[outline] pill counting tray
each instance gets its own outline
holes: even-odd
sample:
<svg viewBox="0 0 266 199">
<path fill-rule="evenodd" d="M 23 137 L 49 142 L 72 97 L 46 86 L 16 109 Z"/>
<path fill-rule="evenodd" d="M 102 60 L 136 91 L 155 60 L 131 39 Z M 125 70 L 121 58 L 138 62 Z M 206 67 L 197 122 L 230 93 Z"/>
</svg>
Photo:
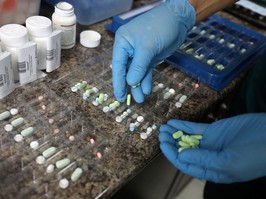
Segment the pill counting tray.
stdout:
<svg viewBox="0 0 266 199">
<path fill-rule="evenodd" d="M 186 73 L 192 77 L 204 83 L 215 90 L 219 91 L 226 87 L 230 82 L 251 65 L 262 54 L 265 49 L 266 37 L 253 31 L 217 15 L 213 15 L 193 28 L 189 33 L 183 45 L 170 57 L 165 60 L 170 63 L 175 67 Z M 146 6 L 143 8 L 130 13 L 114 17 L 112 23 L 106 27 L 110 31 L 115 32 L 119 27 L 141 14 L 140 10 L 144 12 L 147 11 Z M 162 2 L 156 2 L 148 6 L 149 9 L 161 3 Z M 135 16 L 134 13 L 138 13 Z"/>
</svg>

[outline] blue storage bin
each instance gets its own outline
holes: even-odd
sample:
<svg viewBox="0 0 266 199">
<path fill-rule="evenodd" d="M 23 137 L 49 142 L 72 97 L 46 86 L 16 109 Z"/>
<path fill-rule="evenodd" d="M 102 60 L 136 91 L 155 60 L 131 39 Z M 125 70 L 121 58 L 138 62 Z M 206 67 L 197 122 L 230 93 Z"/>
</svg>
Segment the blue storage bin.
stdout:
<svg viewBox="0 0 266 199">
<path fill-rule="evenodd" d="M 133 1 L 134 0 L 45 0 L 43 1 L 53 6 L 57 4 L 58 2 L 63 1 L 67 2 L 73 5 L 75 10 L 75 13 L 77 17 L 77 22 L 83 25 L 89 25 L 103 20 L 108 18 L 126 11 L 130 9 L 132 5 Z"/>
</svg>

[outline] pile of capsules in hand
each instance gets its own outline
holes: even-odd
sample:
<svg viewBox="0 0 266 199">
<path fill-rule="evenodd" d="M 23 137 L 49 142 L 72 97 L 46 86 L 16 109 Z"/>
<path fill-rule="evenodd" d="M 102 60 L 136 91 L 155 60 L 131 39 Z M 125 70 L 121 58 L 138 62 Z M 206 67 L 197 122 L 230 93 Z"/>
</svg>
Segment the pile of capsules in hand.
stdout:
<svg viewBox="0 0 266 199">
<path fill-rule="evenodd" d="M 202 135 L 189 135 L 184 133 L 183 131 L 179 130 L 178 131 L 172 134 L 172 136 L 175 140 L 179 139 L 178 143 L 179 147 L 178 152 L 180 152 L 185 149 L 192 148 L 199 148 L 200 140 L 202 139 Z"/>
</svg>

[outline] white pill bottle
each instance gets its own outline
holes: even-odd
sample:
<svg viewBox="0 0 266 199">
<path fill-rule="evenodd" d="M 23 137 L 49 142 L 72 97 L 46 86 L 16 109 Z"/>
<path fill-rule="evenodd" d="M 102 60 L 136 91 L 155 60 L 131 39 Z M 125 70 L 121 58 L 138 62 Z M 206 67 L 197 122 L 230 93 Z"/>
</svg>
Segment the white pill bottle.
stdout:
<svg viewBox="0 0 266 199">
<path fill-rule="evenodd" d="M 33 16 L 26 19 L 26 26 L 28 30 L 30 38 L 30 40 L 31 40 L 37 43 L 37 49 L 38 65 L 38 69 L 41 70 L 45 70 L 46 68 L 46 58 L 47 42 L 48 38 L 52 32 L 52 23 L 50 19 L 42 16 Z"/>
<path fill-rule="evenodd" d="M 15 83 L 18 83 L 19 81 L 19 73 L 20 71 L 25 69 L 20 69 L 20 67 L 18 63 L 18 57 L 17 50 L 20 46 L 21 47 L 26 44 L 29 40 L 28 39 L 28 33 L 27 29 L 23 26 L 18 24 L 9 24 L 2 26 L 0 29 L 0 38 L 2 42 L 2 46 L 3 50 L 7 51 L 11 53 L 12 62 L 12 66 L 14 75 L 14 79 Z"/>
<path fill-rule="evenodd" d="M 52 16 L 53 27 L 54 31 L 55 29 L 60 30 L 62 31 L 61 42 L 61 48 L 64 49 L 69 49 L 75 46 L 76 40 L 76 16 L 74 13 L 74 7 L 70 4 L 66 2 L 60 2 L 55 5 L 55 11 Z"/>
</svg>

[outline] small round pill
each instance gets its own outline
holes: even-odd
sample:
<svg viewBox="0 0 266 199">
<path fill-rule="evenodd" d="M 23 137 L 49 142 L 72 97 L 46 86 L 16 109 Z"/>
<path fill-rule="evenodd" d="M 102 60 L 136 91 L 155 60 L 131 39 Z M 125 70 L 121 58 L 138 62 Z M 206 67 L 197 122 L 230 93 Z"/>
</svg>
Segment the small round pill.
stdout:
<svg viewBox="0 0 266 199">
<path fill-rule="evenodd" d="M 171 90 L 170 88 L 168 92 L 172 93 L 170 94 L 175 94 L 175 91 L 172 87 Z"/>
<path fill-rule="evenodd" d="M 51 164 L 47 166 L 46 172 L 48 173 L 52 173 L 54 170 L 55 166 L 52 164 Z"/>
<path fill-rule="evenodd" d="M 138 116 L 137 119 L 137 121 L 141 123 L 142 122 L 144 121 L 144 117 L 142 116 Z"/>
<path fill-rule="evenodd" d="M 13 130 L 13 126 L 11 124 L 7 124 L 7 126 L 6 124 L 4 128 L 5 130 L 5 131 L 9 132 Z"/>
<path fill-rule="evenodd" d="M 99 152 L 97 152 L 96 156 L 97 154 L 97 158 L 100 158 L 98 159 L 102 158 L 102 154 Z"/>
<path fill-rule="evenodd" d="M 181 108 L 182 107 L 182 103 L 180 102 L 176 102 L 178 103 L 175 103 L 176 108 Z"/>
<path fill-rule="evenodd" d="M 41 164 L 40 165 L 45 163 L 45 157 L 43 156 L 38 156 L 36 159 L 37 164 Z"/>
<path fill-rule="evenodd" d="M 40 101 L 43 100 L 44 97 L 42 96 L 38 96 L 38 100 Z"/>
<path fill-rule="evenodd" d="M 152 131 L 153 130 L 152 127 L 148 127 L 146 131 L 147 134 L 150 134 Z"/>
<path fill-rule="evenodd" d="M 51 118 L 48 120 L 49 124 L 53 124 L 54 123 L 54 119 Z"/>
<path fill-rule="evenodd" d="M 141 139 L 147 139 L 148 138 L 148 134 L 144 132 L 143 131 L 140 135 Z"/>
<path fill-rule="evenodd" d="M 14 108 L 13 107 L 10 111 L 11 115 L 16 115 L 18 113 L 18 109 Z"/>
<path fill-rule="evenodd" d="M 121 120 L 123 120 L 121 116 L 117 116 L 116 118 L 116 122 L 118 122 L 119 123 L 123 121 Z"/>
<path fill-rule="evenodd" d="M 104 106 L 106 107 L 103 107 L 103 112 L 107 113 L 109 111 L 109 107 L 108 106 Z"/>
<path fill-rule="evenodd" d="M 220 39 L 219 42 L 221 44 L 223 44 L 225 41 L 225 39 Z"/>
<path fill-rule="evenodd" d="M 65 189 L 69 186 L 69 181 L 65 178 L 63 179 L 61 179 L 59 183 L 60 188 Z"/>
<path fill-rule="evenodd" d="M 71 87 L 71 89 L 72 92 L 77 92 L 78 90 L 79 89 L 75 86 Z"/>
<path fill-rule="evenodd" d="M 23 136 L 20 134 L 18 134 L 14 136 L 14 140 L 17 142 L 21 142 L 23 140 Z"/>
<path fill-rule="evenodd" d="M 54 134 L 58 134 L 60 131 L 58 128 L 56 129 L 54 129 Z"/>
<path fill-rule="evenodd" d="M 94 99 L 92 103 L 94 106 L 98 106 L 99 104 L 100 103 L 95 100 Z"/>
<path fill-rule="evenodd" d="M 37 141 L 33 141 L 30 143 L 30 147 L 33 149 L 35 149 L 39 147 L 39 142 Z"/>
<path fill-rule="evenodd" d="M 158 85 L 160 88 L 164 88 L 164 84 L 163 83 L 159 83 Z"/>
<path fill-rule="evenodd" d="M 46 110 L 46 106 L 44 105 L 43 105 L 40 107 L 44 110 Z"/>
<path fill-rule="evenodd" d="M 69 141 L 74 141 L 75 139 L 76 138 L 72 135 L 69 136 Z"/>
<path fill-rule="evenodd" d="M 90 138 L 89 141 L 92 145 L 93 144 L 95 143 L 95 140 L 92 138 Z"/>
</svg>

